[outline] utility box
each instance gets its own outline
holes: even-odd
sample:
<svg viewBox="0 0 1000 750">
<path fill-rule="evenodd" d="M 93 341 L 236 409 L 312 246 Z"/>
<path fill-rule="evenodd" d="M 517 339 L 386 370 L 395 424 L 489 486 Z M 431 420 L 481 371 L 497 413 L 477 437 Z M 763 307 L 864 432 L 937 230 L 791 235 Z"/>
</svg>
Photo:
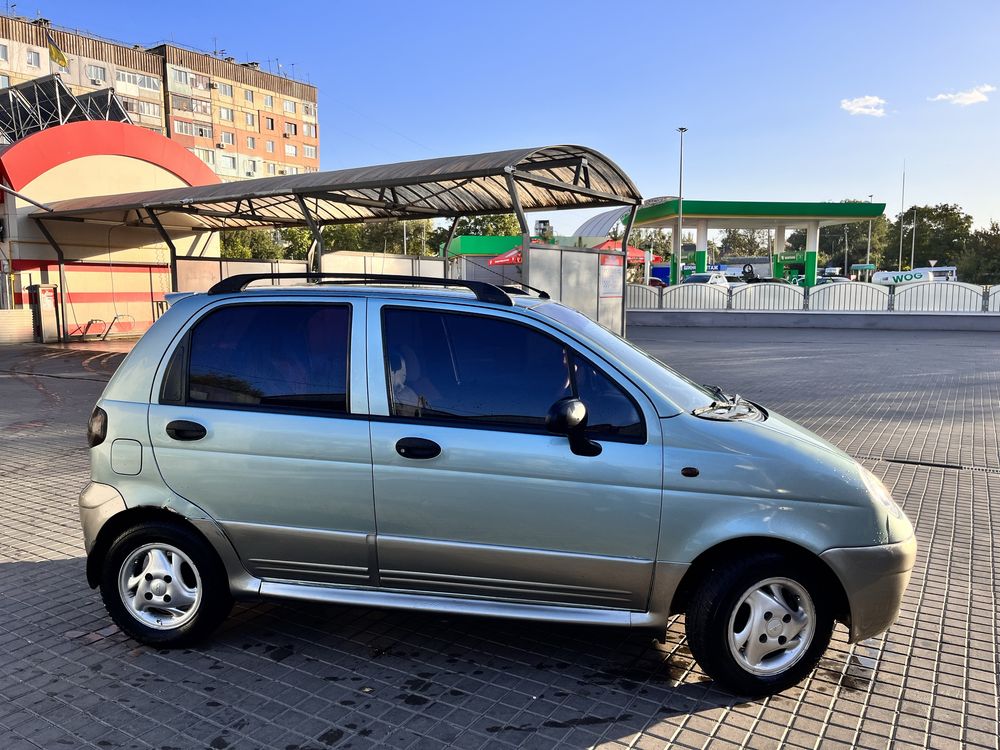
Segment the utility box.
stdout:
<svg viewBox="0 0 1000 750">
<path fill-rule="evenodd" d="M 32 317 L 34 340 L 41 343 L 59 342 L 60 325 L 57 301 L 58 288 L 54 285 L 44 284 L 35 284 L 27 287 Z"/>
</svg>

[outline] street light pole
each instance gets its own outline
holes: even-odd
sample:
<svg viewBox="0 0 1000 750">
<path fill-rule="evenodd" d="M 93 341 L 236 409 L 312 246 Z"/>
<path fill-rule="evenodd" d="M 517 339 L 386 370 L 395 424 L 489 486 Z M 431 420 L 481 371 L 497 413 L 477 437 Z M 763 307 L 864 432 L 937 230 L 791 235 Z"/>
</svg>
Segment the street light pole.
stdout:
<svg viewBox="0 0 1000 750">
<path fill-rule="evenodd" d="M 905 213 L 905 160 L 904 162 L 902 180 L 901 208 L 899 224 L 900 224 L 899 231 L 900 235 L 899 244 L 898 270 L 902 270 L 902 259 L 903 237 L 903 228 Z"/>
<path fill-rule="evenodd" d="M 677 231 L 674 251 L 675 257 L 676 276 L 671 282 L 675 284 L 679 284 L 682 276 L 682 247 L 683 241 L 682 237 L 683 219 L 683 174 L 684 152 L 684 134 L 689 129 L 685 127 L 678 127 L 677 130 L 680 134 L 679 182 L 678 199 L 678 208 Z"/>
<path fill-rule="evenodd" d="M 866 265 L 870 265 L 871 238 L 872 236 L 872 221 L 870 218 L 869 222 L 868 233 L 867 245 L 866 258 Z M 869 194 L 869 203 L 873 203 L 873 194 Z"/>
<path fill-rule="evenodd" d="M 910 270 L 912 271 L 914 267 L 915 244 L 915 240 L 917 224 L 917 210 L 914 206 L 913 215 L 913 223 L 911 241 L 911 255 Z"/>
</svg>

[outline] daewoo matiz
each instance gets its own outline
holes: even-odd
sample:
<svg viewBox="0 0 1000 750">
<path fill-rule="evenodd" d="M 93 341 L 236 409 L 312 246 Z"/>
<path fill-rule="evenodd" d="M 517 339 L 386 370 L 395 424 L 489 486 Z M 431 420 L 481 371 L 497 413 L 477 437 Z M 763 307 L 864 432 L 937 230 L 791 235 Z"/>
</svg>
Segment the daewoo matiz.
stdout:
<svg viewBox="0 0 1000 750">
<path fill-rule="evenodd" d="M 764 694 L 788 687 L 807 675 L 827 646 L 835 619 L 846 623 L 852 642 L 880 633 L 895 619 L 917 550 L 911 525 L 881 482 L 852 458 L 801 427 L 750 401 L 694 384 L 583 315 L 548 299 L 482 283 L 394 277 L 348 277 L 300 287 L 244 287 L 262 277 L 232 277 L 206 293 L 180 297 L 134 347 L 107 386 L 89 421 L 92 479 L 79 497 L 90 579 L 120 629 L 141 642 L 162 647 L 187 644 L 208 634 L 225 618 L 235 598 L 268 597 L 654 629 L 662 634 L 670 615 L 683 612 L 691 652 L 710 677 L 740 694 Z"/>
</svg>

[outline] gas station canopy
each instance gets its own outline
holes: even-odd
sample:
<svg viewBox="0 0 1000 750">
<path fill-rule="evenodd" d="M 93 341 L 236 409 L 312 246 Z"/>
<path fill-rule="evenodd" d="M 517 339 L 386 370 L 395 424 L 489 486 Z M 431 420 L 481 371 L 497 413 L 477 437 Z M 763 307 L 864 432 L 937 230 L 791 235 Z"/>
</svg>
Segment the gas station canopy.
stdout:
<svg viewBox="0 0 1000 750">
<path fill-rule="evenodd" d="M 700 221 L 707 221 L 709 229 L 724 229 L 731 228 L 754 229 L 773 228 L 777 226 L 792 228 L 806 227 L 810 222 L 817 222 L 821 226 L 865 221 L 882 215 L 886 204 L 862 202 L 812 202 L 724 201 L 684 199 L 683 204 L 683 218 L 684 226 L 696 227 Z M 635 227 L 672 227 L 676 225 L 679 209 L 679 200 L 675 198 L 653 199 L 637 211 Z"/>
</svg>

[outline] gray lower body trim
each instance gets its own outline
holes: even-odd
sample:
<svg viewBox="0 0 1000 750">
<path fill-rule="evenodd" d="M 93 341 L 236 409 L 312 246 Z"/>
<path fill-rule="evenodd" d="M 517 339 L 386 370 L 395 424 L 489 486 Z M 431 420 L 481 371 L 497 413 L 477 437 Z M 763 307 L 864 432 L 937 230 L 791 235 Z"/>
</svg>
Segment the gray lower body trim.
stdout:
<svg viewBox="0 0 1000 750">
<path fill-rule="evenodd" d="M 261 596 L 304 601 L 332 603 L 345 605 L 408 609 L 418 611 L 485 616 L 536 621 L 646 628 L 658 625 L 657 619 L 648 613 L 584 607 L 557 606 L 454 597 L 425 595 L 408 592 L 299 584 L 265 581 L 260 586 Z"/>
</svg>

